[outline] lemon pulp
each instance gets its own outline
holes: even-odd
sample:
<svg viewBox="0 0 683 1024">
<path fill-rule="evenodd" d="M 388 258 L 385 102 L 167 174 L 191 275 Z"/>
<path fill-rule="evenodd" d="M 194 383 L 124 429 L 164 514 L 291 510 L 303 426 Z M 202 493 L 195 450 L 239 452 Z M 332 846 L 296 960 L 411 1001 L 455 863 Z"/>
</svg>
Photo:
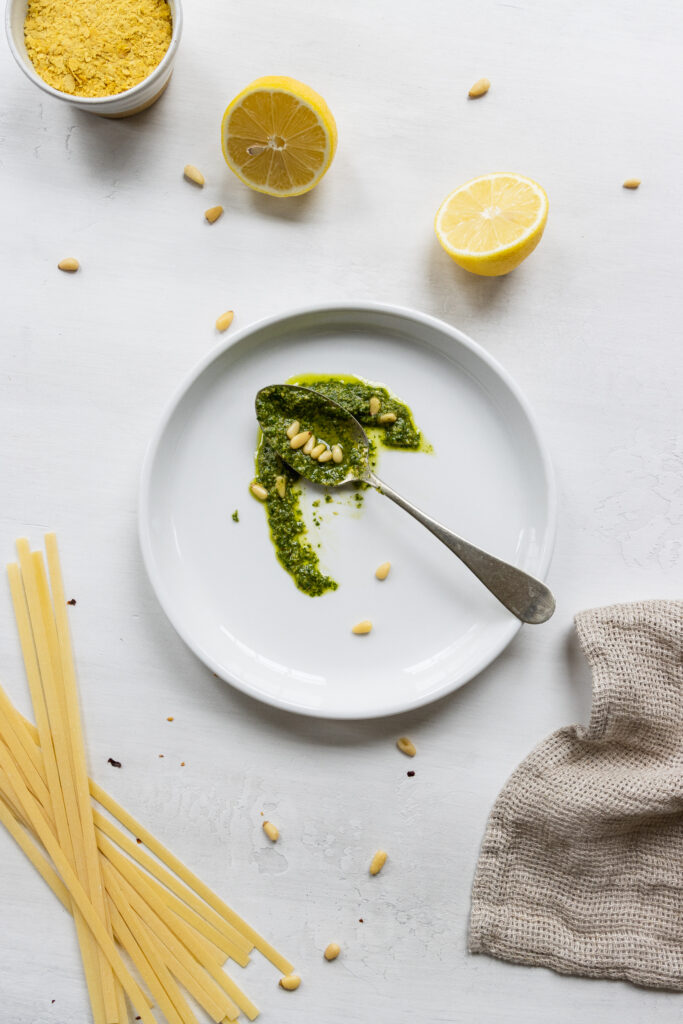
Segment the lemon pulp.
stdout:
<svg viewBox="0 0 683 1024">
<path fill-rule="evenodd" d="M 435 223 L 436 234 L 445 251 L 462 267 L 474 273 L 486 276 L 500 276 L 516 268 L 533 250 L 540 240 L 547 220 L 548 200 L 545 191 L 533 180 L 515 173 L 496 173 L 473 179 L 450 193 L 437 212 Z"/>
<path fill-rule="evenodd" d="M 330 166 L 336 149 L 337 131 L 334 119 L 326 103 L 314 90 L 302 83 L 284 76 L 271 76 L 258 79 L 245 88 L 229 105 L 224 114 L 222 125 L 222 145 L 224 157 L 231 170 L 249 187 L 269 195 L 285 197 L 303 194 L 317 185 Z"/>
</svg>

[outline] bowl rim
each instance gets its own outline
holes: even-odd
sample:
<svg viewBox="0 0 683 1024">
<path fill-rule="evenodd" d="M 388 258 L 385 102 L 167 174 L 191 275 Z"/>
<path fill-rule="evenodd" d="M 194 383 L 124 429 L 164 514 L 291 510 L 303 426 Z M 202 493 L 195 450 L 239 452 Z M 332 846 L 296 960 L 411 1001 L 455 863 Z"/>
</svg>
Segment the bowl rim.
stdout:
<svg viewBox="0 0 683 1024">
<path fill-rule="evenodd" d="M 22 54 L 16 40 L 12 22 L 12 15 L 19 2 L 28 7 L 28 0 L 7 0 L 5 11 L 5 27 L 8 44 L 16 62 L 27 78 L 49 95 L 87 109 L 89 107 L 99 111 L 106 107 L 119 106 L 122 100 L 137 100 L 149 84 L 161 78 L 175 58 L 181 36 L 183 21 L 182 0 L 165 0 L 171 9 L 172 25 L 172 36 L 167 50 L 159 64 L 141 81 L 127 90 L 110 95 L 99 97 L 81 97 L 66 93 L 51 86 L 38 74 L 30 60 Z"/>
</svg>

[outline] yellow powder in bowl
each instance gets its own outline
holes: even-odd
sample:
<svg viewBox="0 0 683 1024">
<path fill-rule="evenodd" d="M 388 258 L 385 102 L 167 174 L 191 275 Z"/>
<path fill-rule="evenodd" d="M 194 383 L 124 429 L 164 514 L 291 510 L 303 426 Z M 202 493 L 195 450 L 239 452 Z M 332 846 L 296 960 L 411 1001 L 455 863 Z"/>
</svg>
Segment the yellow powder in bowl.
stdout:
<svg viewBox="0 0 683 1024">
<path fill-rule="evenodd" d="M 66 93 L 81 97 L 99 97 L 117 94 L 131 88 L 146 78 L 161 61 L 170 44 L 172 32 L 171 12 L 167 0 L 29 0 L 24 28 L 25 42 L 28 54 L 38 74 L 52 87 Z"/>
</svg>

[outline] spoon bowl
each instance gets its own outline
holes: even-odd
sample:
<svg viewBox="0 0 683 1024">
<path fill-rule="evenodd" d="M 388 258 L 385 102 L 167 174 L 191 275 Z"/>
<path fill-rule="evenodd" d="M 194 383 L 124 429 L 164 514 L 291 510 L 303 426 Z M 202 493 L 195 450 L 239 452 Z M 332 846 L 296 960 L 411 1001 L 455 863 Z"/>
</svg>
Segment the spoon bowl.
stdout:
<svg viewBox="0 0 683 1024">
<path fill-rule="evenodd" d="M 303 477 L 323 486 L 333 486 L 362 481 L 369 483 L 371 443 L 359 421 L 338 403 L 309 388 L 296 385 L 273 385 L 262 388 L 256 395 L 255 405 L 257 418 L 266 441 L 287 464 Z M 311 451 L 321 446 L 323 451 L 341 450 L 341 460 L 330 457 L 321 461 L 311 457 Z M 302 444 L 298 439 L 303 434 L 310 434 Z M 295 423 L 299 429 L 293 432 Z"/>
</svg>

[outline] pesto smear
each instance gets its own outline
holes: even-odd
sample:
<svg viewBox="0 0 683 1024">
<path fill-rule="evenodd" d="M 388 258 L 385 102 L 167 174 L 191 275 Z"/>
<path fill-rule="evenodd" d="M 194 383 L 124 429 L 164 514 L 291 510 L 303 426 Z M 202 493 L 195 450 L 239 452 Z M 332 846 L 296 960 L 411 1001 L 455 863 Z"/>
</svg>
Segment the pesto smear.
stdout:
<svg viewBox="0 0 683 1024">
<path fill-rule="evenodd" d="M 338 583 L 320 570 L 318 554 L 308 540 L 301 505 L 300 474 L 284 462 L 260 432 L 256 460 L 257 481 L 269 492 L 265 504 L 271 537 L 278 559 L 300 590 L 312 596 L 319 596 L 329 590 L 337 589 Z M 332 377 L 321 375 L 306 375 L 289 379 L 287 383 L 308 388 L 338 403 L 361 423 L 370 437 L 370 461 L 375 464 L 377 444 L 391 449 L 428 450 L 415 424 L 410 409 L 385 388 L 351 376 Z M 349 432 L 343 416 L 337 418 L 327 410 L 324 417 L 316 400 L 307 403 L 305 393 L 291 392 L 296 398 L 285 407 L 277 400 L 259 409 L 259 417 L 268 427 L 277 428 L 287 446 L 286 430 L 293 421 L 298 420 L 302 431 L 309 430 L 329 446 L 340 445 L 344 453 L 343 463 L 337 464 L 331 461 L 311 467 L 310 456 L 300 451 L 287 451 L 288 458 L 296 463 L 299 458 L 307 460 L 306 475 L 317 483 L 333 485 L 360 469 L 364 456 L 361 447 Z M 380 424 L 378 418 L 392 412 L 396 418 L 391 422 Z M 358 488 L 368 486 L 355 483 L 353 487 L 355 504 L 360 505 Z M 376 412 L 370 412 L 372 398 L 374 410 L 380 404 Z M 325 502 L 332 500 L 328 494 Z"/>
</svg>

